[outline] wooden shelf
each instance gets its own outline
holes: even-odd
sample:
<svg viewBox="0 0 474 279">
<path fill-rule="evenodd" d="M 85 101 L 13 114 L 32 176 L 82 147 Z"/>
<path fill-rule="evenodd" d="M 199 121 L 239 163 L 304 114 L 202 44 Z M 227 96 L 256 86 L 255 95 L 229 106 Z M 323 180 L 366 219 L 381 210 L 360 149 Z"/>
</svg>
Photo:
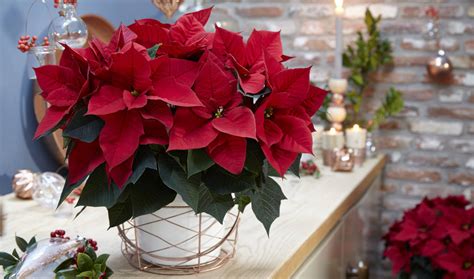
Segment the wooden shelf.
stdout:
<svg viewBox="0 0 474 279">
<path fill-rule="evenodd" d="M 263 227 L 255 218 L 249 206 L 243 215 L 239 229 L 239 237 L 236 255 L 228 264 L 218 270 L 198 275 L 186 276 L 182 278 L 230 278 L 234 277 L 251 278 L 288 278 L 300 267 L 305 260 L 335 226 L 348 210 L 359 201 L 376 176 L 380 174 L 385 164 L 385 157 L 381 155 L 375 159 L 367 160 L 363 167 L 358 167 L 351 173 L 335 173 L 322 166 L 323 175 L 319 180 L 312 177 L 303 177 L 299 181 L 294 176 L 280 182 L 288 200 L 282 202 L 280 217 L 274 222 L 269 238 Z M 69 235 L 80 235 L 98 240 L 100 252 L 111 254 L 110 264 L 117 278 L 131 277 L 136 278 L 148 278 L 158 276 L 138 271 L 132 268 L 121 254 L 120 249 L 121 244 L 116 229 L 107 230 L 108 224 L 107 211 L 102 208 L 87 208 L 75 221 L 71 218 L 55 217 L 51 211 L 40 207 L 33 201 L 21 201 L 10 194 L 2 198 L 6 215 L 5 234 L 0 239 L 1 250 L 11 251 L 15 245 L 14 234 L 29 238 L 36 234 L 37 239 L 47 238 L 50 231 L 60 228 L 65 229 Z"/>
</svg>

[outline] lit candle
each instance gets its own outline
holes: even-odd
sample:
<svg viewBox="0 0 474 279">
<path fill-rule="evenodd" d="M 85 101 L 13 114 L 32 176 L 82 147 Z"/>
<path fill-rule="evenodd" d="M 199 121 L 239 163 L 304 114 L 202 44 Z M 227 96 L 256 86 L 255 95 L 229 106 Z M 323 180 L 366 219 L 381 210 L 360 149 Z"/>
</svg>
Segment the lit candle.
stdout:
<svg viewBox="0 0 474 279">
<path fill-rule="evenodd" d="M 342 19 L 344 11 L 343 6 L 343 0 L 335 0 L 335 4 L 336 26 L 336 38 L 335 61 L 335 77 L 337 78 L 341 78 L 342 76 L 342 54 L 343 42 Z"/>
<path fill-rule="evenodd" d="M 342 132 L 338 131 L 337 132 L 335 128 L 332 128 L 328 131 L 323 132 L 322 143 L 322 145 L 323 149 L 328 150 L 332 150 L 336 148 L 338 149 L 342 149 L 344 145 L 344 136 Z"/>
<path fill-rule="evenodd" d="M 346 146 L 349 148 L 356 149 L 360 149 L 365 148 L 366 142 L 366 140 L 367 130 L 359 127 L 360 126 L 356 124 L 351 128 L 346 129 Z"/>
</svg>

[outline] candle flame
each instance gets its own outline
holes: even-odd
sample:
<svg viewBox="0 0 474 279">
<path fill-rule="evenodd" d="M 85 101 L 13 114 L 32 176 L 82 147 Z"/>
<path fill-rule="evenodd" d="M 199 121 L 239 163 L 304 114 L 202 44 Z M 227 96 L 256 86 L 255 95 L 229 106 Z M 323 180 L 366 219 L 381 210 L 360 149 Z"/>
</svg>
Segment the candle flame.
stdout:
<svg viewBox="0 0 474 279">
<path fill-rule="evenodd" d="M 353 127 L 354 130 L 359 130 L 360 128 L 358 124 L 355 124 Z"/>
<path fill-rule="evenodd" d="M 337 8 L 342 8 L 343 6 L 343 0 L 335 0 L 335 4 Z"/>
<path fill-rule="evenodd" d="M 331 129 L 330 127 L 329 133 L 331 134 L 335 134 L 336 132 L 336 130 L 333 126 Z"/>
</svg>

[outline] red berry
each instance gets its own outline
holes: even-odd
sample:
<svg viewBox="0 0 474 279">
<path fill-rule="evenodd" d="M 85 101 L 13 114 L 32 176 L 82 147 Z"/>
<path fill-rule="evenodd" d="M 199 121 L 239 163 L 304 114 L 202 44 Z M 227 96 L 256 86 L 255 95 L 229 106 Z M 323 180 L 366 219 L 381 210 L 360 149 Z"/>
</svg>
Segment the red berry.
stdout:
<svg viewBox="0 0 474 279">
<path fill-rule="evenodd" d="M 50 235 L 51 238 L 55 238 L 56 237 L 56 233 L 55 232 L 51 232 Z"/>
</svg>

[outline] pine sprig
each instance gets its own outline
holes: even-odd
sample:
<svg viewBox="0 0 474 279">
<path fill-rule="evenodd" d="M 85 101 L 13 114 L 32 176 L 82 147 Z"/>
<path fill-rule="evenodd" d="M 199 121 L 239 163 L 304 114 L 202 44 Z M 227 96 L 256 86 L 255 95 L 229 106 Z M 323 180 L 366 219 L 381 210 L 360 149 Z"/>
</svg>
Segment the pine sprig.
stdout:
<svg viewBox="0 0 474 279">
<path fill-rule="evenodd" d="M 401 92 L 393 88 L 388 91 L 384 101 L 376 111 L 374 117 L 371 121 L 367 121 L 362 114 L 363 93 L 370 83 L 370 74 L 376 72 L 382 67 L 393 62 L 392 49 L 390 41 L 382 38 L 378 26 L 381 20 L 381 16 L 374 17 L 368 8 L 365 14 L 365 23 L 367 30 L 366 37 L 360 30 L 357 34 L 357 38 L 355 42 L 355 46 L 348 46 L 346 50 L 343 54 L 343 63 L 345 67 L 349 68 L 351 72 L 349 78 L 351 88 L 346 94 L 349 105 L 348 118 L 345 120 L 347 125 L 369 123 L 368 128 L 370 130 L 376 127 L 388 117 L 395 115 L 403 109 L 403 98 Z"/>
</svg>

